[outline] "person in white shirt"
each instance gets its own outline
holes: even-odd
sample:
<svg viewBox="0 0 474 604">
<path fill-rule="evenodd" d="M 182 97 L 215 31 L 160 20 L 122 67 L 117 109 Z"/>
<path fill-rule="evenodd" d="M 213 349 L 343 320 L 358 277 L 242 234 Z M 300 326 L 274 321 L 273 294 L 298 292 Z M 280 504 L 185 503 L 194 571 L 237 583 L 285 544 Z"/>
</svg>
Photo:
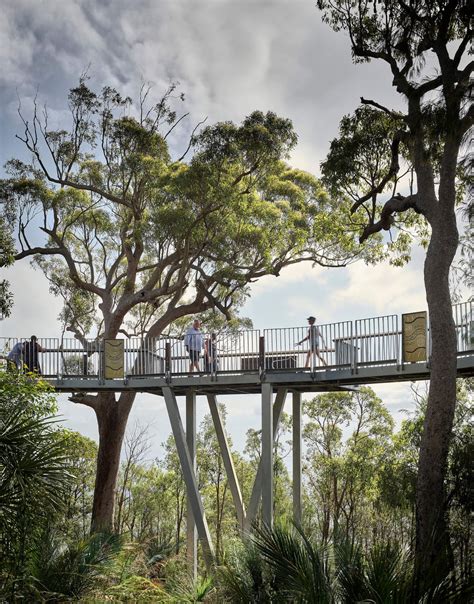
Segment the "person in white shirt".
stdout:
<svg viewBox="0 0 474 604">
<path fill-rule="evenodd" d="M 320 338 L 325 348 L 326 346 L 323 337 L 319 329 L 316 324 L 316 319 L 314 316 L 310 316 L 307 318 L 308 324 L 309 322 L 308 335 L 304 339 L 296 344 L 299 345 L 306 341 L 309 341 L 309 349 L 307 353 L 305 368 L 309 368 L 312 355 L 315 355 L 321 362 L 324 366 L 328 366 L 327 365 L 326 361 L 321 357 L 319 344 Z"/>
<path fill-rule="evenodd" d="M 185 335 L 184 342 L 186 350 L 189 354 L 190 362 L 189 372 L 192 373 L 195 367 L 197 372 L 200 372 L 200 368 L 199 363 L 201 352 L 203 348 L 203 336 L 200 327 L 200 323 L 199 319 L 194 319 L 192 326 L 187 331 Z"/>
</svg>

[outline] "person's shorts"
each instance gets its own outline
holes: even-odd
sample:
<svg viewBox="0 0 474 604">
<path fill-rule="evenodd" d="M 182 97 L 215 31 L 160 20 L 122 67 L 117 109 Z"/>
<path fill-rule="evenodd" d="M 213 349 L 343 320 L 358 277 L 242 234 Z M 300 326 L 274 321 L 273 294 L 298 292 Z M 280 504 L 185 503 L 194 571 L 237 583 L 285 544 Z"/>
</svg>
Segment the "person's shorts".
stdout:
<svg viewBox="0 0 474 604">
<path fill-rule="evenodd" d="M 191 362 L 195 363 L 199 362 L 200 356 L 200 351 L 198 350 L 194 350 L 190 349 L 188 353 L 190 358 Z"/>
</svg>

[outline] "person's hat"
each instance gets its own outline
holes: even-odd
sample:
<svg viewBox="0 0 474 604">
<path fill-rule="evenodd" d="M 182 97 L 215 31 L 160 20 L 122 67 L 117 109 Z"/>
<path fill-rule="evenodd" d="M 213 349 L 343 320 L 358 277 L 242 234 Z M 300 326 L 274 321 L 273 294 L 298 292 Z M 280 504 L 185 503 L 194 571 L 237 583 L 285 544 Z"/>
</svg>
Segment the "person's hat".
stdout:
<svg viewBox="0 0 474 604">
<path fill-rule="evenodd" d="M 316 317 L 312 316 L 310 316 L 306 318 L 308 319 L 306 320 L 311 321 L 309 320 L 315 321 L 316 319 Z"/>
</svg>

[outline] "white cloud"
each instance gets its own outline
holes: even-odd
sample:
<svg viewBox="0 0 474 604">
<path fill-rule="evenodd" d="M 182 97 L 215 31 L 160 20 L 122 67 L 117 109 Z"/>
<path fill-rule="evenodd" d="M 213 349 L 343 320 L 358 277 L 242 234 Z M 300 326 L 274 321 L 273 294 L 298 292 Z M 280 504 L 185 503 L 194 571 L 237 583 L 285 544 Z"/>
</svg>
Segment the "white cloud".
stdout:
<svg viewBox="0 0 474 604">
<path fill-rule="evenodd" d="M 417 261 L 402 268 L 394 267 L 385 262 L 375 266 L 367 266 L 360 262 L 345 269 L 347 273 L 348 281 L 346 285 L 336 290 L 331 297 L 331 305 L 341 310 L 351 308 L 351 306 L 368 308 L 373 315 L 396 314 L 426 309 L 426 303 L 422 269 Z"/>
<path fill-rule="evenodd" d="M 14 304 L 11 316 L 0 322 L 1 335 L 12 337 L 28 337 L 34 334 L 40 337 L 57 337 L 59 333 L 59 325 L 57 319 L 62 307 L 61 301 L 50 293 L 48 282 L 40 270 L 34 270 L 26 260 L 16 263 L 14 267 L 3 273 L 6 279 L 10 281 L 12 292 L 14 296 Z"/>
</svg>

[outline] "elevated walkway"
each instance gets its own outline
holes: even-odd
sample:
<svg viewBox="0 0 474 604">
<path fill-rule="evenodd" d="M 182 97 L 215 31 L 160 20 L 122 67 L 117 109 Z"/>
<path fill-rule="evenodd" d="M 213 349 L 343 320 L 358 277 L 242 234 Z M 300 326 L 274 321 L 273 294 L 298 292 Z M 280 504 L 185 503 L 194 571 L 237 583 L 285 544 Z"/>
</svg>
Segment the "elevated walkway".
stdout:
<svg viewBox="0 0 474 604">
<path fill-rule="evenodd" d="M 43 377 L 60 392 L 135 391 L 162 394 L 163 388 L 171 386 L 176 395 L 185 395 L 190 388 L 202 394 L 258 393 L 265 382 L 300 392 L 337 390 L 367 384 L 401 381 L 425 380 L 430 378 L 430 344 L 429 323 L 425 312 L 401 315 L 390 315 L 318 326 L 319 356 L 309 353 L 309 342 L 298 345 L 308 334 L 308 327 L 283 328 L 226 332 L 214 334 L 203 333 L 203 343 L 212 344 L 212 354 L 208 358 L 201 352 L 199 372 L 190 373 L 190 360 L 182 337 L 134 338 L 119 340 L 89 340 L 81 342 L 74 339 L 42 338 L 38 341 L 44 351 L 38 355 Z M 453 306 L 456 328 L 458 354 L 457 365 L 460 378 L 474 375 L 474 316 L 472 302 Z M 5 358 L 16 342 L 28 339 L 0 338 L 0 357 Z"/>
</svg>

